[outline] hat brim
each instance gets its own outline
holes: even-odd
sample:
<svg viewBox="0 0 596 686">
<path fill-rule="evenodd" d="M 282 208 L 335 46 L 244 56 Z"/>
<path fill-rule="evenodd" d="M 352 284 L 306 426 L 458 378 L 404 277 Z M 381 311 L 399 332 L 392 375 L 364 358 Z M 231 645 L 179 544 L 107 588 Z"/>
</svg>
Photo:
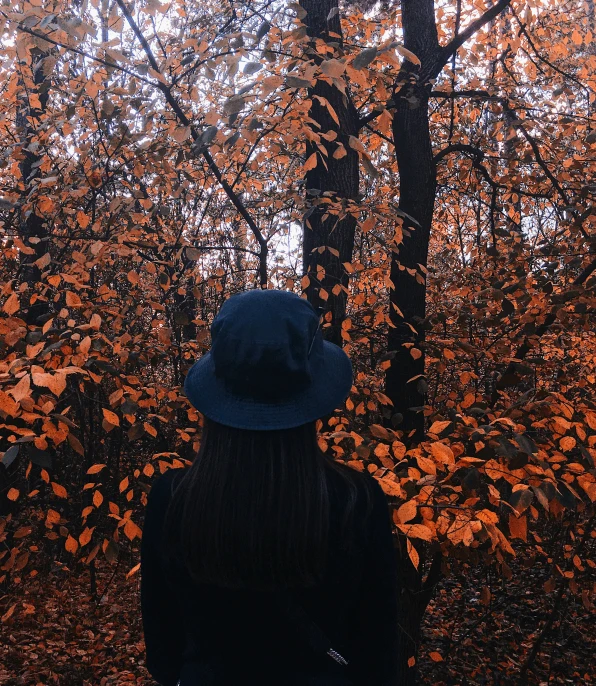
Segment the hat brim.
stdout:
<svg viewBox="0 0 596 686">
<path fill-rule="evenodd" d="M 184 390 L 192 405 L 206 417 L 218 423 L 235 428 L 250 430 L 276 430 L 296 427 L 313 421 L 331 413 L 345 402 L 352 385 L 352 366 L 349 358 L 339 346 L 327 341 L 323 341 L 323 354 L 319 363 L 313 370 L 313 377 L 309 386 L 286 400 L 271 402 L 261 402 L 231 393 L 223 380 L 216 376 L 211 352 L 206 354 L 192 366 L 185 379 Z"/>
</svg>

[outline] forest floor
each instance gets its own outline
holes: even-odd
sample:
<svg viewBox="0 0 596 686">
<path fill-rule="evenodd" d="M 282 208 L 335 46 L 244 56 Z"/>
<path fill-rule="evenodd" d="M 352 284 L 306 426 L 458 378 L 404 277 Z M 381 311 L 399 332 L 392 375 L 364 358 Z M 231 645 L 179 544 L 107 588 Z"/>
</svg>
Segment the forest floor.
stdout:
<svg viewBox="0 0 596 686">
<path fill-rule="evenodd" d="M 596 684 L 596 615 L 577 598 L 564 593 L 550 631 L 546 634 L 531 669 L 521 678 L 520 671 L 551 613 L 557 592 L 545 592 L 546 571 L 538 565 L 529 570 L 518 562 L 512 569 L 513 575 L 509 581 L 490 581 L 485 572 L 471 572 L 444 580 L 429 608 L 424 624 L 424 639 L 418 661 L 421 683 L 445 686 L 525 684 Z M 98 602 L 91 597 L 89 570 L 79 574 L 66 570 L 57 572 L 42 580 L 38 577 L 22 583 L 20 591 L 0 596 L 0 617 L 16 604 L 11 615 L 0 626 L 0 685 L 5 686 L 104 686 L 133 684 L 147 686 L 154 684 L 144 667 L 144 647 L 140 615 L 138 573 L 126 580 L 124 573 L 112 577 L 113 569 L 105 562 L 97 567 Z"/>
</svg>

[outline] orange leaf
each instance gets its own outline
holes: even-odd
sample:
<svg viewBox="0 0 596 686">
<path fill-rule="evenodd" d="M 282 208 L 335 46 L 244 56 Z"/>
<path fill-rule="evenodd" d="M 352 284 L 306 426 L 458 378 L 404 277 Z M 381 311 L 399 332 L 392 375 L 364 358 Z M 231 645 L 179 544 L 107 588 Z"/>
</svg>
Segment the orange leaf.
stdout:
<svg viewBox="0 0 596 686">
<path fill-rule="evenodd" d="M 67 492 L 65 488 L 59 484 L 55 482 L 51 482 L 51 486 L 53 491 L 55 495 L 61 498 L 67 498 Z"/>
<path fill-rule="evenodd" d="M 452 423 L 449 421 L 436 421 L 430 426 L 429 432 L 438 435 L 448 427 Z"/>
<path fill-rule="evenodd" d="M 0 391 L 0 410 L 6 414 L 12 417 L 16 417 L 19 411 L 19 407 L 17 403 L 9 396 L 3 391 Z"/>
<path fill-rule="evenodd" d="M 76 552 L 78 548 L 78 544 L 76 540 L 69 534 L 65 543 L 65 547 L 67 551 L 73 554 L 76 553 Z"/>
<path fill-rule="evenodd" d="M 10 607 L 2 617 L 0 621 L 4 624 L 12 615 L 13 614 L 17 604 L 17 602 Z"/>
<path fill-rule="evenodd" d="M 18 296 L 14 293 L 9 297 L 4 304 L 2 309 L 10 316 L 16 313 L 20 308 L 20 302 Z"/>
<path fill-rule="evenodd" d="M 103 501 L 103 496 L 100 491 L 95 491 L 93 497 L 93 503 L 97 509 L 98 508 L 99 508 Z"/>
<path fill-rule="evenodd" d="M 443 658 L 440 653 L 436 652 L 432 652 L 428 654 L 432 661 L 437 662 L 443 661 Z"/>
<path fill-rule="evenodd" d="M 445 464 L 453 464 L 455 460 L 453 452 L 450 447 L 442 443 L 438 442 L 435 442 L 430 445 L 430 449 L 433 456 L 439 461 Z"/>
<path fill-rule="evenodd" d="M 99 472 L 104 468 L 106 467 L 106 464 L 94 464 L 88 469 L 86 473 L 89 474 L 95 474 Z"/>
<path fill-rule="evenodd" d="M 399 507 L 394 513 L 396 518 L 396 524 L 403 524 L 411 520 L 416 516 L 418 511 L 418 507 L 416 501 L 410 500 Z"/>
<path fill-rule="evenodd" d="M 75 307 L 81 305 L 81 299 L 77 294 L 67 290 L 66 295 L 66 302 L 67 306 L 71 307 Z"/>
<path fill-rule="evenodd" d="M 421 524 L 399 524 L 398 528 L 410 538 L 419 538 L 428 542 L 431 542 L 433 538 L 433 532 L 427 527 Z"/>
<path fill-rule="evenodd" d="M 120 424 L 119 417 L 113 412 L 105 408 L 102 408 L 104 418 L 107 423 L 112 426 L 119 426 Z"/>
<path fill-rule="evenodd" d="M 48 509 L 47 515 L 46 518 L 46 524 L 57 524 L 59 523 L 61 518 L 60 513 L 52 509 Z"/>
<path fill-rule="evenodd" d="M 16 501 L 18 498 L 20 493 L 18 489 L 14 488 L 10 488 L 7 494 L 7 498 L 12 501 Z"/>
<path fill-rule="evenodd" d="M 124 526 L 124 532 L 127 537 L 132 541 L 135 537 L 141 538 L 142 532 L 140 528 L 130 520 L 127 520 Z"/>
<path fill-rule="evenodd" d="M 126 477 L 120 482 L 119 487 L 119 492 L 121 493 L 128 488 L 129 483 L 129 479 L 130 478 Z"/>
<path fill-rule="evenodd" d="M 129 578 L 135 574 L 140 568 L 140 563 L 138 563 L 126 574 L 126 578 Z"/>
<path fill-rule="evenodd" d="M 407 548 L 408 554 L 413 565 L 417 570 L 419 567 L 419 555 L 415 547 L 408 538 L 407 541 Z"/>
<path fill-rule="evenodd" d="M 79 346 L 79 350 L 86 355 L 89 351 L 91 346 L 91 339 L 88 335 L 80 342 Z"/>
<path fill-rule="evenodd" d="M 570 436 L 564 436 L 559 442 L 560 448 L 565 452 L 572 450 L 576 445 L 576 441 L 574 437 Z"/>
<path fill-rule="evenodd" d="M 48 388 L 58 397 L 66 388 L 66 373 L 58 373 L 54 374 L 41 372 L 32 372 L 32 380 L 35 385 Z"/>
<path fill-rule="evenodd" d="M 92 537 L 93 531 L 95 527 L 85 527 L 85 528 L 79 537 L 79 542 L 81 546 L 85 546 L 90 542 Z"/>
<path fill-rule="evenodd" d="M 527 541 L 527 517 L 524 515 L 520 517 L 516 517 L 512 512 L 509 516 L 509 527 L 511 535 L 511 538 L 518 538 L 524 541 Z"/>
<path fill-rule="evenodd" d="M 309 171 L 310 170 L 316 168 L 317 164 L 317 153 L 313 152 L 306 161 L 303 167 L 303 172 Z"/>
</svg>

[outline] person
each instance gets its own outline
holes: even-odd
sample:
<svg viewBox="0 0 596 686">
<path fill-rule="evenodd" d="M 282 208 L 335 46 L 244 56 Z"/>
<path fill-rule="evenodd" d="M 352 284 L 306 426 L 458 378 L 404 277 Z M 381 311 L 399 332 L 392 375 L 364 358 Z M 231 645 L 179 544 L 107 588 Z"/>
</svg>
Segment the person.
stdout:
<svg viewBox="0 0 596 686">
<path fill-rule="evenodd" d="M 211 350 L 192 366 L 183 385 L 189 401 L 204 416 L 200 448 L 190 467 L 168 470 L 155 480 L 148 497 L 141 547 L 141 605 L 148 671 L 162 686 L 392 686 L 397 682 L 398 580 L 389 509 L 383 490 L 372 476 L 356 471 L 330 458 L 319 448 L 316 421 L 329 415 L 346 400 L 352 385 L 352 366 L 343 349 L 323 339 L 319 317 L 308 301 L 290 292 L 255 289 L 227 298 L 213 322 Z"/>
</svg>

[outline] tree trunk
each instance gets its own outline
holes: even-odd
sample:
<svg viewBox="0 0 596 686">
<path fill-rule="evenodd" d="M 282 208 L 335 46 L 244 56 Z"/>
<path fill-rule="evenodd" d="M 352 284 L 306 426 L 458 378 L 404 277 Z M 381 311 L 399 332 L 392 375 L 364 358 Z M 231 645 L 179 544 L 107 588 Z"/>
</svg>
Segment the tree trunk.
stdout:
<svg viewBox="0 0 596 686">
<path fill-rule="evenodd" d="M 35 129 L 46 109 L 49 96 L 49 79 L 45 76 L 43 61 L 48 54 L 38 48 L 32 48 L 31 56 L 32 88 L 30 83 L 24 84 L 21 93 L 21 102 L 17 114 L 17 125 L 20 129 L 22 145 L 22 158 L 19 164 L 22 185 L 23 203 L 28 204 L 32 201 L 28 196 L 32 181 L 40 175 L 40 164 L 43 157 L 37 151 L 35 145 L 36 134 Z M 50 250 L 47 227 L 43 218 L 36 213 L 35 199 L 30 206 L 21 211 L 19 231 L 22 241 L 32 252 L 28 254 L 22 254 L 20 272 L 21 283 L 27 283 L 32 294 L 36 283 L 40 280 L 41 271 L 35 262 Z M 48 312 L 48 303 L 42 300 L 38 300 L 23 313 L 28 324 L 33 324 L 40 317 Z M 39 99 L 39 108 L 31 103 L 31 95 L 36 95 Z"/>
<path fill-rule="evenodd" d="M 405 47 L 418 56 L 422 64 L 418 68 L 410 62 L 404 62 L 403 73 L 406 83 L 392 96 L 396 107 L 393 122 L 393 136 L 399 173 L 400 210 L 411 218 L 403 217 L 404 239 L 398 254 L 393 255 L 390 277 L 394 286 L 390 295 L 390 318 L 395 327 L 389 330 L 388 349 L 395 353 L 386 377 L 386 393 L 393 402 L 397 425 L 416 440 L 422 438 L 424 427 L 423 407 L 426 395 L 424 341 L 424 322 L 426 311 L 426 287 L 425 272 L 436 191 L 436 173 L 429 128 L 428 102 L 431 88 L 427 75 L 436 63 L 439 50 L 433 0 L 401 0 Z M 421 350 L 422 354 L 416 360 L 411 353 L 412 346 Z"/>
<path fill-rule="evenodd" d="M 359 176 L 358 155 L 348 144 L 349 136 L 358 136 L 358 114 L 347 91 L 345 95 L 334 85 L 318 80 L 309 93 L 313 103 L 309 115 L 314 122 L 313 133 L 318 134 L 336 133 L 335 140 L 329 141 L 321 137 L 319 142 L 328 154 L 323 154 L 313 141 L 307 142 L 307 160 L 313 153 L 317 153 L 317 166 L 306 173 L 307 194 L 311 204 L 305 216 L 303 240 L 303 269 L 311 281 L 306 289 L 308 300 L 325 314 L 331 313 L 331 326 L 323 327 L 325 338 L 341 346 L 341 325 L 345 317 L 348 291 L 348 274 L 343 266 L 343 262 L 351 262 L 356 224 L 356 219 L 349 214 L 342 218 L 333 215 L 323 218 L 328 205 L 319 203 L 323 193 L 331 191 L 334 200 L 356 200 L 359 192 Z M 308 28 L 308 35 L 315 39 L 339 42 L 341 51 L 341 41 L 328 33 L 341 34 L 339 13 L 327 20 L 331 10 L 338 7 L 338 0 L 301 0 L 300 4 L 307 14 L 302 20 Z M 339 125 L 317 97 L 326 99 L 337 115 Z M 333 154 L 338 148 L 338 143 L 342 143 L 348 153 L 341 159 L 334 158 Z M 315 61 L 322 61 L 317 52 L 313 50 Z"/>
</svg>

